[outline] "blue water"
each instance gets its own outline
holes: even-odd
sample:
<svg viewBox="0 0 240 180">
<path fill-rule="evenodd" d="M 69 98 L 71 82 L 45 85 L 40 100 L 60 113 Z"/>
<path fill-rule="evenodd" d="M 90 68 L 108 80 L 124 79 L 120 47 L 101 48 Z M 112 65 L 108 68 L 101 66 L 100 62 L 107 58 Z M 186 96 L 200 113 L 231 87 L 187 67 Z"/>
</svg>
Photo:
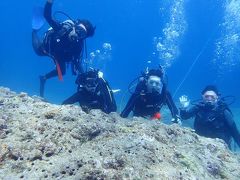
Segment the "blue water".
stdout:
<svg viewBox="0 0 240 180">
<path fill-rule="evenodd" d="M 199 99 L 201 90 L 208 84 L 216 84 L 219 88 L 223 95 L 232 95 L 236 98 L 232 107 L 238 108 L 240 104 L 239 69 L 240 65 L 239 44 L 240 27 L 239 14 L 240 0 L 231 1 L 217 0 L 133 0 L 129 1 L 117 0 L 104 0 L 100 1 L 94 0 L 56 0 L 54 4 L 54 10 L 62 10 L 74 18 L 80 17 L 88 19 L 97 27 L 95 36 L 87 40 L 88 54 L 102 48 L 103 43 L 110 43 L 112 47 L 111 55 L 105 66 L 104 73 L 106 78 L 114 89 L 121 89 L 120 93 L 116 94 L 116 99 L 119 105 L 124 94 L 123 105 L 127 100 L 128 95 L 126 92 L 128 84 L 148 66 L 155 67 L 159 64 L 164 65 L 168 78 L 168 87 L 174 96 L 174 100 L 178 102 L 178 97 L 185 93 L 191 99 Z M 15 1 L 2 1 L 0 9 L 1 25 L 0 32 L 1 36 L 0 55 L 0 85 L 8 87 L 17 92 L 24 91 L 32 95 L 39 95 L 39 75 L 44 74 L 54 68 L 53 62 L 48 57 L 38 57 L 33 51 L 31 44 L 31 28 L 32 10 L 35 5 L 43 6 L 45 1 L 39 0 L 26 2 L 14 0 Z M 49 80 L 46 85 L 46 99 L 53 103 L 59 103 L 76 91 L 75 78 L 71 74 L 70 67 L 62 83 L 56 78 Z M 44 28 L 48 28 L 47 23 Z"/>
</svg>

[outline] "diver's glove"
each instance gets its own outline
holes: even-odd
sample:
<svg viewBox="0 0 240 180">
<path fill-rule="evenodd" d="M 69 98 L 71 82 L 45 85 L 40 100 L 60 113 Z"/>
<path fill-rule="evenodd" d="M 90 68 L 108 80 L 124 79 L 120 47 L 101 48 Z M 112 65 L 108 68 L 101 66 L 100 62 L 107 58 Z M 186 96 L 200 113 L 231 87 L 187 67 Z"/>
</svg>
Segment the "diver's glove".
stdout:
<svg viewBox="0 0 240 180">
<path fill-rule="evenodd" d="M 181 127 L 182 123 L 182 122 L 179 116 L 178 115 L 174 118 L 172 118 L 171 122 L 174 123 L 176 123 L 180 125 Z"/>
<path fill-rule="evenodd" d="M 181 108 L 185 109 L 189 106 L 190 102 L 190 101 L 186 95 L 184 95 L 179 98 L 179 99 L 181 106 Z"/>
</svg>

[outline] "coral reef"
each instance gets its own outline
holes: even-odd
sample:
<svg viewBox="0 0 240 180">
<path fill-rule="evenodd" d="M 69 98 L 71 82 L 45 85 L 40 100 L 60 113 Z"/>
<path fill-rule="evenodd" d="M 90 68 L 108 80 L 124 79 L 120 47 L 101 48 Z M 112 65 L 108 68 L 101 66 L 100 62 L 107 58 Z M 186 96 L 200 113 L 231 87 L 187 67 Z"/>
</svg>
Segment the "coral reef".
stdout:
<svg viewBox="0 0 240 180">
<path fill-rule="evenodd" d="M 143 118 L 123 119 L 116 112 L 108 115 L 98 110 L 91 110 L 88 115 L 82 111 L 80 107 L 73 105 L 68 105 L 64 106 L 47 103 L 43 101 L 38 97 L 31 97 L 24 93 L 18 94 L 2 87 L 0 90 L 0 179 L 84 179 L 88 180 L 119 179 L 167 179 L 171 180 L 216 179 L 240 179 L 240 156 L 229 151 L 226 145 L 222 140 L 205 138 L 197 135 L 189 129 L 181 127 L 175 124 L 171 125 L 167 125 L 157 121 L 149 121 Z"/>
</svg>

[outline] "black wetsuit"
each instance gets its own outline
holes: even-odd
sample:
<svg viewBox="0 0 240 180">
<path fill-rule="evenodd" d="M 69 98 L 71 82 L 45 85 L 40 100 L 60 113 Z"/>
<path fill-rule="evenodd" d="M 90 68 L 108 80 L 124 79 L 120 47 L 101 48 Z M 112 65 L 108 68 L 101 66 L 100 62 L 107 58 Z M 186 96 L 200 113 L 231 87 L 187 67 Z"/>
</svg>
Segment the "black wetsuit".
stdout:
<svg viewBox="0 0 240 180">
<path fill-rule="evenodd" d="M 64 75 L 66 71 L 66 62 L 72 62 L 72 70 L 74 74 L 78 71 L 82 72 L 82 68 L 80 66 L 81 55 L 83 47 L 83 39 L 82 39 L 78 41 L 70 41 L 68 37 L 69 33 L 72 29 L 72 24 L 66 21 L 67 22 L 60 23 L 56 21 L 52 18 L 52 3 L 47 2 L 45 6 L 44 12 L 44 16 L 46 20 L 51 27 L 53 29 L 49 29 L 46 33 L 44 38 L 43 41 L 40 41 L 35 30 L 32 34 L 33 42 L 33 47 L 36 53 L 41 56 L 47 56 L 51 57 L 54 61 L 54 62 L 59 64 L 62 74 Z M 45 75 L 45 79 L 48 79 L 54 77 L 58 75 L 56 68 Z"/>
<path fill-rule="evenodd" d="M 121 113 L 121 117 L 127 117 L 132 110 L 134 116 L 148 117 L 152 117 L 161 110 L 162 106 L 166 104 L 170 110 L 173 118 L 177 118 L 178 112 L 178 110 L 174 103 L 170 94 L 166 89 L 164 84 L 162 92 L 161 94 L 148 93 L 147 90 L 146 85 L 143 83 L 139 83 L 137 86 L 135 91 L 130 98 L 125 108 Z"/>
<path fill-rule="evenodd" d="M 220 101 L 217 107 L 215 108 L 210 108 L 207 106 L 202 102 L 194 106 L 188 110 L 184 109 L 180 109 L 180 115 L 182 119 L 188 119 L 192 117 L 195 117 L 194 126 L 194 128 L 197 134 L 207 137 L 212 138 L 216 138 L 223 139 L 229 146 L 230 148 L 230 144 L 231 136 L 239 146 L 240 148 L 240 134 L 233 119 L 233 116 L 226 104 Z"/>
<path fill-rule="evenodd" d="M 104 112 L 106 113 L 115 112 L 117 108 L 115 100 L 112 92 L 107 82 L 102 78 L 96 78 L 96 85 L 95 90 L 91 92 L 86 88 L 86 84 L 81 84 L 83 83 L 78 84 L 78 92 L 74 94 L 63 102 L 63 104 L 73 104 L 77 102 L 79 102 L 79 103 L 83 110 L 87 112 L 91 109 L 100 109 Z M 84 77 L 84 74 L 80 74 L 79 76 Z M 87 84 L 86 80 L 84 83 L 86 82 Z"/>
</svg>

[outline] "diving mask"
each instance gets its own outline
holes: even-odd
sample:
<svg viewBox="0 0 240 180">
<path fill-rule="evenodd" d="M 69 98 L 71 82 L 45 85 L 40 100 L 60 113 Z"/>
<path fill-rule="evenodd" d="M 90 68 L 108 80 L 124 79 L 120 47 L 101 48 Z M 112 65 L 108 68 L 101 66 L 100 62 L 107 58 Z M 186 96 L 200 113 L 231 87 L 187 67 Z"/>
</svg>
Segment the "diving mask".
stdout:
<svg viewBox="0 0 240 180">
<path fill-rule="evenodd" d="M 218 98 L 217 94 L 213 91 L 207 91 L 203 94 L 202 98 L 203 96 L 203 99 L 204 103 L 208 106 L 215 106 L 217 104 Z"/>
<path fill-rule="evenodd" d="M 87 36 L 87 32 L 86 27 L 82 24 L 77 24 L 79 25 L 74 25 L 72 29 L 69 34 L 69 39 L 72 41 L 78 41 L 86 38 Z"/>
<path fill-rule="evenodd" d="M 155 93 L 153 92 L 161 94 L 163 86 L 163 84 L 160 77 L 156 76 L 149 76 L 148 80 L 147 81 L 147 89 L 149 93 Z"/>
</svg>

